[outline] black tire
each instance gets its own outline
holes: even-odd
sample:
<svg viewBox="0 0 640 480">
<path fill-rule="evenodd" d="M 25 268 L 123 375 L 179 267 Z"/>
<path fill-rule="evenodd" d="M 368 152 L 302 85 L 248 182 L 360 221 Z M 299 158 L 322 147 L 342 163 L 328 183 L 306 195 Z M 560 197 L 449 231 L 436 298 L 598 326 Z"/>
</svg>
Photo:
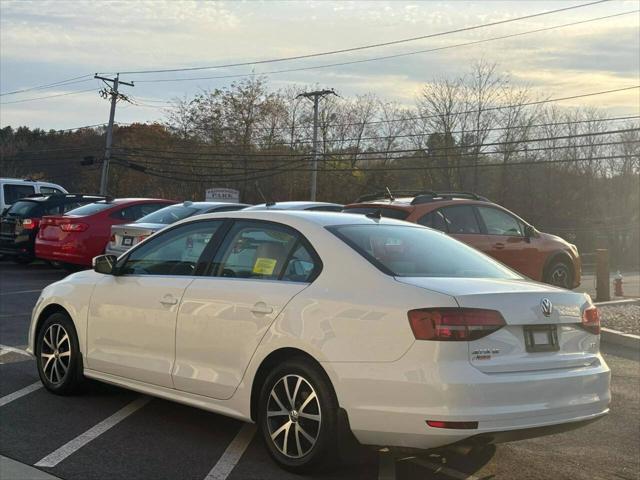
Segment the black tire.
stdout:
<svg viewBox="0 0 640 480">
<path fill-rule="evenodd" d="M 547 270 L 547 274 L 544 281 L 549 284 L 563 288 L 569 289 L 573 289 L 573 271 L 570 265 L 565 261 L 554 261 Z"/>
<path fill-rule="evenodd" d="M 338 403 L 331 385 L 326 375 L 314 363 L 302 357 L 294 358 L 279 365 L 269 374 L 262 386 L 259 399 L 258 425 L 265 445 L 270 455 L 282 468 L 297 473 L 305 473 L 319 468 L 326 469 L 334 465 L 337 458 L 338 422 Z M 282 410 L 272 396 L 272 390 L 276 393 L 287 414 L 268 416 L 266 411 Z M 293 409 L 284 386 L 288 381 L 289 391 L 294 401 Z M 287 454 L 283 453 L 284 436 L 288 436 L 286 450 Z M 302 379 L 296 391 L 296 384 L 300 378 Z M 281 432 L 272 439 L 272 433 Z M 309 418 L 318 417 L 320 421 Z M 308 438 L 314 438 L 313 444 Z M 284 427 L 289 422 L 289 428 Z"/>
<path fill-rule="evenodd" d="M 70 395 L 76 393 L 84 378 L 82 371 L 82 360 L 76 331 L 73 322 L 66 313 L 58 312 L 49 316 L 43 323 L 37 335 L 35 349 L 37 367 L 41 381 L 46 389 L 53 393 L 60 395 Z"/>
</svg>

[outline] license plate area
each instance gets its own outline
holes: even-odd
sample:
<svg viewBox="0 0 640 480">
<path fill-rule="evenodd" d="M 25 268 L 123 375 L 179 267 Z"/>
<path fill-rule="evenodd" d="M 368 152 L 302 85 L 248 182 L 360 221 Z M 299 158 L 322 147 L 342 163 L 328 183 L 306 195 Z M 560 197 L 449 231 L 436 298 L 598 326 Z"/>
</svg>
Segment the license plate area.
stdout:
<svg viewBox="0 0 640 480">
<path fill-rule="evenodd" d="M 542 352 L 559 351 L 559 346 L 556 325 L 537 325 L 535 326 L 524 326 L 524 334 L 526 349 L 527 352 Z"/>
<path fill-rule="evenodd" d="M 133 242 L 133 237 L 129 236 L 124 236 L 122 240 L 122 246 L 132 246 Z"/>
</svg>

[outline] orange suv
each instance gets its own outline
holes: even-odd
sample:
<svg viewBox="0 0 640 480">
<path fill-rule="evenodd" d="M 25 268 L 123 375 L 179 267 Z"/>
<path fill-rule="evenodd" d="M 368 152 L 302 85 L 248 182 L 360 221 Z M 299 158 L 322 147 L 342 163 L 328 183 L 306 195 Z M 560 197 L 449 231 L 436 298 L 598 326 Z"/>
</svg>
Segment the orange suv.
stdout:
<svg viewBox="0 0 640 480">
<path fill-rule="evenodd" d="M 374 214 L 416 223 L 442 231 L 463 242 L 472 246 L 532 279 L 569 289 L 577 287 L 580 283 L 581 269 L 580 258 L 576 246 L 556 236 L 540 232 L 512 212 L 476 194 L 463 192 L 436 192 L 426 191 L 371 194 L 360 197 L 355 203 L 344 206 L 344 213 Z"/>
</svg>

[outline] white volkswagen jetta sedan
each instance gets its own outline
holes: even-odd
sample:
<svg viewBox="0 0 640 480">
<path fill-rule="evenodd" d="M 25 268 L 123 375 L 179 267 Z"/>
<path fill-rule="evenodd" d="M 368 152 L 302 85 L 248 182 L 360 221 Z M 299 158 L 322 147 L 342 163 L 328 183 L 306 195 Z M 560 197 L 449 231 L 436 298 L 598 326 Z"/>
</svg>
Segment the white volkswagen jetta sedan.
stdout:
<svg viewBox="0 0 640 480">
<path fill-rule="evenodd" d="M 259 424 L 268 452 L 283 467 L 300 472 L 334 457 L 340 426 L 347 425 L 361 444 L 426 449 L 456 443 L 500 442 L 574 428 L 608 413 L 610 372 L 599 352 L 599 316 L 588 296 L 527 280 L 497 262 L 438 231 L 390 219 L 336 213 L 285 211 L 239 211 L 191 217 L 155 234 L 117 259 L 108 255 L 95 258 L 93 271 L 79 272 L 45 288 L 34 309 L 28 338 L 44 386 L 56 394 L 70 394 L 85 376 Z"/>
</svg>

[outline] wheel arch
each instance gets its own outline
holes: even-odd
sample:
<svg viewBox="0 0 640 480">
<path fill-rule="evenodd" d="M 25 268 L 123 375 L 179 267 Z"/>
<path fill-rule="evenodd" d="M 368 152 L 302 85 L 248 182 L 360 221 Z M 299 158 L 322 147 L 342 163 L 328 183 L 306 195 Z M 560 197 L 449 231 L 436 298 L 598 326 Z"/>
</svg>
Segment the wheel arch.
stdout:
<svg viewBox="0 0 640 480">
<path fill-rule="evenodd" d="M 570 268 L 575 277 L 575 267 L 574 262 L 572 258 L 568 252 L 561 250 L 554 252 L 548 256 L 544 264 L 543 268 L 542 277 L 543 281 L 547 281 L 547 276 L 552 265 L 558 262 L 562 262 L 567 264 Z"/>
<path fill-rule="evenodd" d="M 268 354 L 261 362 L 253 378 L 251 389 L 250 402 L 250 416 L 253 421 L 257 421 L 258 403 L 262 386 L 272 368 L 285 361 L 297 357 L 301 357 L 308 360 L 317 367 L 320 372 L 324 375 L 331 388 L 331 392 L 337 400 L 335 388 L 326 370 L 318 360 L 308 353 L 298 348 L 292 347 L 283 347 L 275 350 Z"/>
<path fill-rule="evenodd" d="M 36 342 L 36 338 L 37 339 L 43 324 L 46 319 L 55 313 L 61 313 L 65 314 L 73 321 L 72 317 L 68 310 L 61 305 L 56 303 L 50 303 L 42 309 L 38 316 L 35 327 L 33 333 L 33 344 L 32 348 L 35 355 Z"/>
</svg>

